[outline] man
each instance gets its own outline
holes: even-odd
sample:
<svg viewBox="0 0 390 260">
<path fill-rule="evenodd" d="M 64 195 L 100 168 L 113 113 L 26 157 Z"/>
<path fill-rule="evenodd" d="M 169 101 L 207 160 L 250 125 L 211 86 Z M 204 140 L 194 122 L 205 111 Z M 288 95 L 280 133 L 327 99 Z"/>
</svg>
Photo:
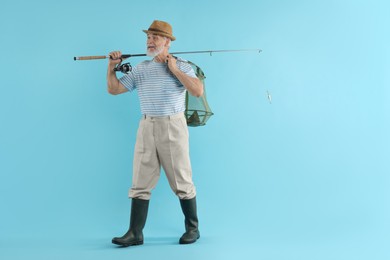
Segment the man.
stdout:
<svg viewBox="0 0 390 260">
<path fill-rule="evenodd" d="M 165 172 L 171 188 L 179 198 L 181 207 L 185 218 L 185 232 L 179 241 L 180 245 L 194 243 L 200 236 L 198 228 L 198 222 L 196 204 L 196 191 L 192 179 L 192 174 L 189 153 L 188 130 L 184 114 L 185 108 L 185 92 L 188 91 L 192 95 L 200 97 L 203 93 L 203 86 L 188 63 L 169 54 L 168 50 L 171 42 L 175 40 L 171 25 L 163 21 L 155 20 L 147 30 L 143 30 L 147 35 L 147 55 L 154 58 L 152 60 L 144 61 L 139 64 L 128 74 L 118 79 L 113 69 L 121 60 L 121 51 L 115 51 L 110 53 L 111 58 L 108 65 L 107 82 L 109 93 L 115 95 L 130 91 L 137 90 L 140 101 L 141 111 L 143 115 L 139 125 L 134 153 L 132 186 L 129 192 L 129 196 L 132 200 L 129 229 L 125 235 L 113 238 L 112 243 L 123 246 L 143 245 L 143 229 L 145 225 L 151 193 L 159 178 L 161 165 Z"/>
</svg>

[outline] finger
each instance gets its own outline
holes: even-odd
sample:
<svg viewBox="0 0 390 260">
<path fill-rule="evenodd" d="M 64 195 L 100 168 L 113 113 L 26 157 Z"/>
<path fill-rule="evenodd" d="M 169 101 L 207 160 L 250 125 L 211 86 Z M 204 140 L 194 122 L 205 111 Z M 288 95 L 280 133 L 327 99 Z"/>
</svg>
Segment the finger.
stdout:
<svg viewBox="0 0 390 260">
<path fill-rule="evenodd" d="M 115 60 L 120 58 L 121 56 L 121 52 L 119 51 L 114 51 L 110 53 L 111 59 Z"/>
</svg>

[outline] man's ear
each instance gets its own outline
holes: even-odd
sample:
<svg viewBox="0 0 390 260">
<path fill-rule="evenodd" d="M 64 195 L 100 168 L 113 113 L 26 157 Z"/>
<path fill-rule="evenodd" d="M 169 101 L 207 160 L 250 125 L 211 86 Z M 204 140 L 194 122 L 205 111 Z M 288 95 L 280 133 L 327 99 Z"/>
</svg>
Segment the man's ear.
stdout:
<svg viewBox="0 0 390 260">
<path fill-rule="evenodd" d="M 166 36 L 166 41 L 165 46 L 169 48 L 170 47 L 171 39 L 167 37 Z"/>
</svg>

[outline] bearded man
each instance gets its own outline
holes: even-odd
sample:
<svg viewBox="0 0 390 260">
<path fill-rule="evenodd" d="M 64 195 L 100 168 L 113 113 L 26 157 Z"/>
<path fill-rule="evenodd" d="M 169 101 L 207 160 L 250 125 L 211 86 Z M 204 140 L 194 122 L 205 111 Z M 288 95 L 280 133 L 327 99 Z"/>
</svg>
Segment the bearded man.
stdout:
<svg viewBox="0 0 390 260">
<path fill-rule="evenodd" d="M 147 35 L 147 53 L 152 59 L 140 63 L 129 73 L 118 79 L 114 71 L 115 66 L 121 62 L 121 51 L 114 51 L 109 54 L 111 58 L 108 65 L 107 82 L 109 93 L 115 95 L 137 90 L 142 114 L 138 129 L 134 153 L 132 186 L 129 191 L 129 197 L 132 199 L 129 230 L 121 237 L 112 238 L 112 243 L 123 246 L 141 245 L 144 241 L 143 230 L 146 222 L 151 192 L 157 184 L 162 166 L 169 182 L 171 188 L 178 197 L 185 219 L 185 233 L 180 237 L 179 244 L 193 244 L 200 236 L 198 228 L 198 222 L 196 200 L 196 190 L 192 180 L 192 173 L 189 152 L 189 134 L 184 114 L 185 108 L 185 96 L 187 91 L 192 95 L 199 97 L 203 94 L 203 84 L 196 76 L 191 66 L 181 58 L 174 57 L 168 53 L 171 42 L 177 39 L 173 36 L 171 25 L 166 22 L 155 20 L 150 26 L 148 30 L 143 30 Z"/>
</svg>

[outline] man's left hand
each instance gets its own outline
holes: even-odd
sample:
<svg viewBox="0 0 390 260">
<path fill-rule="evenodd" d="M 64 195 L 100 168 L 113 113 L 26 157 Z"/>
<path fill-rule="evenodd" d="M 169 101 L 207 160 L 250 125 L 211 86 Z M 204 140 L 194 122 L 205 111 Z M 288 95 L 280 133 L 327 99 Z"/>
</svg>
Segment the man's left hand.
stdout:
<svg viewBox="0 0 390 260">
<path fill-rule="evenodd" d="M 166 63 L 167 63 L 170 70 L 174 75 L 176 71 L 178 71 L 177 63 L 177 59 L 173 56 L 170 54 L 169 53 L 166 59 Z"/>
</svg>

